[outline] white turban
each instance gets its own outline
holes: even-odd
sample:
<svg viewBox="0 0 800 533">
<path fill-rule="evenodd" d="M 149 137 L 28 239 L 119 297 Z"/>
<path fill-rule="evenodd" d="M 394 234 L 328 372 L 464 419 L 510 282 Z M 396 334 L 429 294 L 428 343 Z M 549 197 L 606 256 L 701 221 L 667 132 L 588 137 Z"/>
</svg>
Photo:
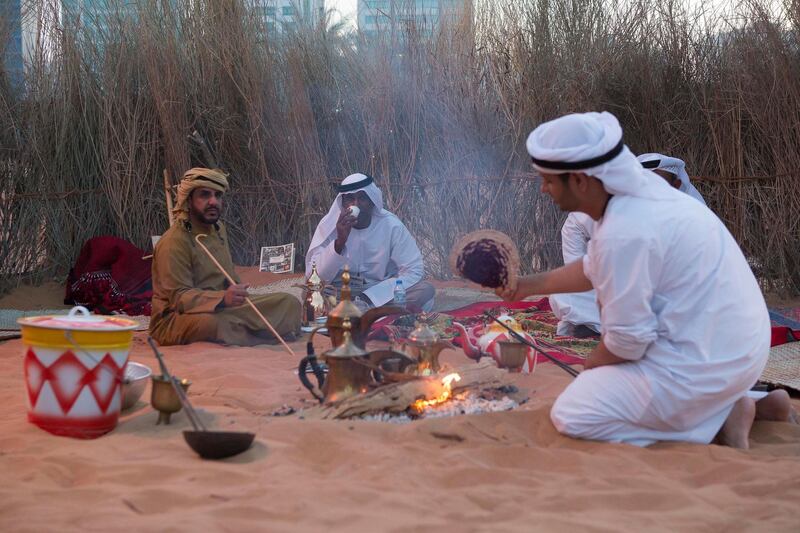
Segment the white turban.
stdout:
<svg viewBox="0 0 800 533">
<path fill-rule="evenodd" d="M 336 231 L 336 225 L 342 209 L 342 194 L 354 194 L 359 191 L 364 191 L 370 199 L 374 205 L 372 217 L 388 216 L 388 212 L 383 209 L 383 199 L 381 191 L 374 183 L 373 178 L 364 174 L 356 173 L 345 178 L 338 188 L 339 192 L 328 212 L 322 219 L 318 225 L 309 246 L 309 252 L 321 245 Z M 307 265 L 307 271 L 311 266 Z"/>
<path fill-rule="evenodd" d="M 663 170 L 675 175 L 679 178 L 681 185 L 679 190 L 706 205 L 705 200 L 699 192 L 692 184 L 685 168 L 685 162 L 680 159 L 656 153 L 648 153 L 637 156 L 637 160 L 646 168 Z"/>
<path fill-rule="evenodd" d="M 621 126 L 615 116 L 607 112 L 590 112 L 579 114 L 570 114 L 539 125 L 527 138 L 527 148 L 536 169 L 542 173 L 557 174 L 568 172 L 581 172 L 599 179 L 608 193 L 615 195 L 626 195 L 658 199 L 674 199 L 668 184 L 658 176 L 643 168 L 623 142 Z"/>
</svg>

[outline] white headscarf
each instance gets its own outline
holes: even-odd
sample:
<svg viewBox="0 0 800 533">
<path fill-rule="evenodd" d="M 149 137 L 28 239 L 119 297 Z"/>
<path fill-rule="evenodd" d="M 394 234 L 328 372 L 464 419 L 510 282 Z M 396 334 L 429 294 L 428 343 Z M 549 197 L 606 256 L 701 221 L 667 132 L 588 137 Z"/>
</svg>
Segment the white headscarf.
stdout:
<svg viewBox="0 0 800 533">
<path fill-rule="evenodd" d="M 680 159 L 656 153 L 648 153 L 637 156 L 637 160 L 644 165 L 646 163 L 655 163 L 655 166 L 649 166 L 650 169 L 658 169 L 663 170 L 675 175 L 680 179 L 681 185 L 679 190 L 690 196 L 705 205 L 706 203 L 704 199 L 697 189 L 692 185 L 685 167 L 685 162 Z"/>
<path fill-rule="evenodd" d="M 352 194 L 363 190 L 374 204 L 372 215 L 374 217 L 386 216 L 390 214 L 383 209 L 383 200 L 381 191 L 374 183 L 371 177 L 360 173 L 356 173 L 345 178 L 340 185 L 340 189 L 344 187 L 349 190 L 339 192 L 328 212 L 322 219 L 318 225 L 309 246 L 309 252 L 324 243 L 336 230 L 336 224 L 340 215 L 342 207 L 342 202 L 341 198 L 343 194 Z M 358 186 L 359 182 L 364 182 L 363 186 Z"/>
<path fill-rule="evenodd" d="M 622 129 L 616 117 L 608 112 L 590 112 L 578 114 L 570 114 L 542 124 L 531 133 L 527 140 L 527 149 L 533 160 L 534 167 L 541 172 L 552 174 L 567 172 L 581 172 L 599 179 L 608 193 L 616 195 L 626 195 L 658 199 L 674 199 L 669 186 L 662 178 L 643 168 L 622 140 Z"/>
</svg>

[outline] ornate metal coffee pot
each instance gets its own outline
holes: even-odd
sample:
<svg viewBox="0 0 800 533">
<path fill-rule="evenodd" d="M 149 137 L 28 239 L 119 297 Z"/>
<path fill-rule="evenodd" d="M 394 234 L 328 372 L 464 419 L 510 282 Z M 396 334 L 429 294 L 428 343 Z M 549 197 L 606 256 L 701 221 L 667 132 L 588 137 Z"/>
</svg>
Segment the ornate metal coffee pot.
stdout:
<svg viewBox="0 0 800 533">
<path fill-rule="evenodd" d="M 416 362 L 415 373 L 419 375 L 427 375 L 438 372 L 441 368 L 439 361 L 439 356 L 441 351 L 446 348 L 455 348 L 449 341 L 443 340 L 439 336 L 427 323 L 427 316 L 423 313 L 417 323 L 417 327 L 410 333 L 407 340 L 401 341 L 402 351 Z"/>
<path fill-rule="evenodd" d="M 331 308 L 335 305 L 335 297 L 332 306 L 329 297 L 325 297 L 324 290 L 326 285 L 317 272 L 316 264 L 314 262 L 310 275 L 303 286 L 304 294 L 302 312 L 302 325 L 306 327 L 319 326 L 319 320 L 326 317 Z"/>
<path fill-rule="evenodd" d="M 393 306 L 383 306 L 370 309 L 364 313 L 352 302 L 351 296 L 349 267 L 345 266 L 342 276 L 342 285 L 340 301 L 333 310 L 329 312 L 324 326 L 328 331 L 333 347 L 341 346 L 343 339 L 343 325 L 345 320 L 349 319 L 351 326 L 351 335 L 353 343 L 362 349 L 365 348 L 367 336 L 373 323 L 378 319 L 391 314 L 406 314 L 407 312 L 404 308 Z M 322 329 L 322 325 L 313 330 L 308 342 L 309 354 L 313 354 L 313 337 L 317 330 Z"/>
<path fill-rule="evenodd" d="M 321 358 L 326 364 L 328 368 L 327 376 L 318 363 L 315 355 L 311 354 L 302 359 L 298 368 L 298 375 L 304 386 L 318 399 L 324 403 L 332 403 L 359 394 L 366 392 L 372 387 L 378 384 L 373 378 L 372 371 L 379 370 L 384 361 L 401 359 L 405 365 L 411 364 L 410 360 L 402 354 L 386 350 L 368 353 L 354 343 L 351 334 L 351 323 L 349 318 L 345 318 L 342 328 L 342 344 L 322 354 Z M 307 373 L 310 366 L 320 386 L 314 386 L 308 378 Z"/>
</svg>

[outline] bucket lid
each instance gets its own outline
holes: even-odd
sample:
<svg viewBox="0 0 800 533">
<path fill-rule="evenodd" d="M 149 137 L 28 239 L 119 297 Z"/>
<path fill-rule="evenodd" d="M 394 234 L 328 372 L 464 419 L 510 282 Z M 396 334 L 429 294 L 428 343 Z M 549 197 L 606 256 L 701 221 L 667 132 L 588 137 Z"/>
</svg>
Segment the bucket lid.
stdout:
<svg viewBox="0 0 800 533">
<path fill-rule="evenodd" d="M 21 318 L 16 321 L 19 325 L 51 329 L 88 331 L 124 331 L 133 330 L 138 327 L 138 323 L 132 320 L 115 316 L 93 315 L 84 306 L 74 306 L 67 315 L 55 315 Z"/>
</svg>

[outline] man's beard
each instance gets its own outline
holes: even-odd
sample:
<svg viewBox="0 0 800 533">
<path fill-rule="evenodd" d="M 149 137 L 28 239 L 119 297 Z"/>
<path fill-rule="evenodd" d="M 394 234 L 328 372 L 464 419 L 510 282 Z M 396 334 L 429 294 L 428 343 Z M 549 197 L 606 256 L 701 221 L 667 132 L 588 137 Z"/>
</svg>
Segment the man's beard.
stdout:
<svg viewBox="0 0 800 533">
<path fill-rule="evenodd" d="M 214 209 L 214 210 L 207 210 L 201 213 L 197 213 L 197 218 L 203 223 L 209 225 L 215 224 L 220 218 L 220 213 L 219 209 Z M 209 211 L 212 213 L 208 215 Z"/>
</svg>

